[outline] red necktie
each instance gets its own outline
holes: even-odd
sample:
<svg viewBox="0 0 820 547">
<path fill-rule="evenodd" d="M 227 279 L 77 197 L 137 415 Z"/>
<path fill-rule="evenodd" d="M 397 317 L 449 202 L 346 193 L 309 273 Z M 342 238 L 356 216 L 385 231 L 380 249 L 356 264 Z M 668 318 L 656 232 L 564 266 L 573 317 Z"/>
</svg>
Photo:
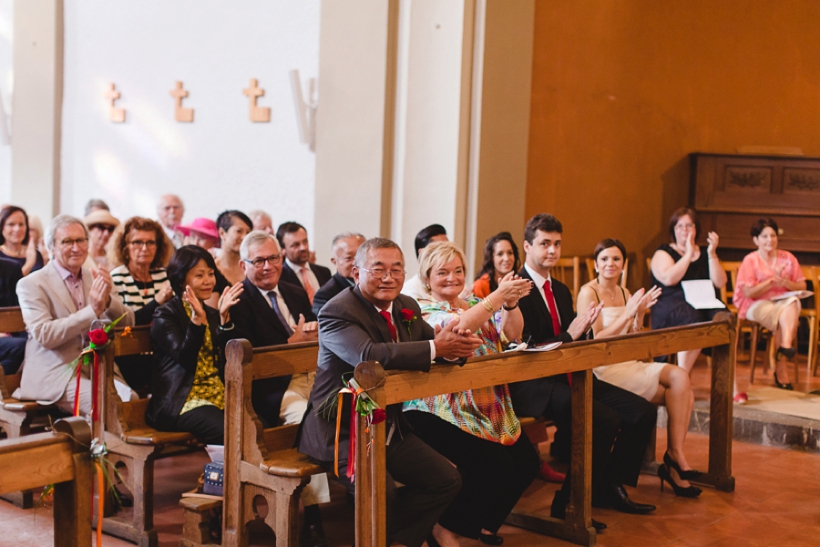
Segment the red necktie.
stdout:
<svg viewBox="0 0 820 547">
<path fill-rule="evenodd" d="M 392 342 L 397 342 L 397 331 L 394 325 L 392 320 L 391 315 L 388 311 L 379 311 L 380 315 L 384 318 L 389 328 L 391 336 Z"/>
<path fill-rule="evenodd" d="M 561 333 L 561 327 L 557 308 L 553 292 L 551 286 L 551 280 L 546 280 L 543 287 L 548 308 L 551 316 L 554 334 L 557 338 Z M 572 385 L 572 376 L 568 371 L 567 375 L 570 387 Z"/>
</svg>

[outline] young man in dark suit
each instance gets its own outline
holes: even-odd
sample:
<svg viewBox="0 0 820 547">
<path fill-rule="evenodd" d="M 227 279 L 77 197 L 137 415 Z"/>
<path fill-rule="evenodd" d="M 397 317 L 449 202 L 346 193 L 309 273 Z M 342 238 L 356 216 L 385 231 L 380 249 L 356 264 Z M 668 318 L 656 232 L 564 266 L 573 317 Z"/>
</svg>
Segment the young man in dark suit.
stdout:
<svg viewBox="0 0 820 547">
<path fill-rule="evenodd" d="M 278 227 L 276 237 L 285 256 L 285 260 L 282 269 L 282 279 L 286 282 L 303 287 L 312 303 L 316 292 L 332 277 L 331 271 L 326 267 L 310 263 L 311 254 L 307 232 L 303 226 L 295 222 L 285 222 Z"/>
<path fill-rule="evenodd" d="M 245 272 L 244 289 L 231 313 L 234 326 L 231 338 L 246 338 L 255 347 L 314 341 L 318 338 L 316 320 L 306 293 L 300 286 L 281 281 L 282 253 L 275 237 L 263 231 L 254 231 L 245 236 L 240 248 L 241 266 Z M 252 403 L 258 416 L 269 426 L 301 422 L 312 386 L 314 373 L 286 377 L 256 380 L 252 387 Z M 326 475 L 316 475 L 302 492 L 302 500 L 305 507 L 304 528 L 301 535 L 301 545 L 305 547 L 322 547 L 327 545 L 318 504 L 330 502 Z"/>
<path fill-rule="evenodd" d="M 593 374 L 593 428 L 592 451 L 593 507 L 608 507 L 632 514 L 646 514 L 656 509 L 652 505 L 636 503 L 629 499 L 623 485 L 636 486 L 644 454 L 656 421 L 657 412 L 655 407 L 639 396 L 597 379 Z M 539 213 L 527 222 L 524 245 L 527 260 L 519 275 L 534 282 L 533 292 L 518 301 L 525 321 L 523 339 L 533 345 L 557 341 L 571 342 L 584 336 L 599 313 L 601 306 L 592 306 L 576 317 L 570 291 L 565 285 L 551 278 L 550 271 L 561 257 L 562 224 L 551 215 Z M 516 413 L 521 416 L 544 416 L 555 421 L 559 429 L 571 430 L 571 391 L 567 375 L 558 375 L 509 385 Z M 568 500 L 570 477 L 569 472 L 562 488 L 556 494 L 552 508 L 553 517 L 563 518 Z"/>
<path fill-rule="evenodd" d="M 342 378 L 352 374 L 359 362 L 376 360 L 387 370 L 395 369 L 428 371 L 435 358 L 456 359 L 469 357 L 480 342 L 468 332 L 459 332 L 457 319 L 437 332 L 421 318 L 421 311 L 416 301 L 399 293 L 406 274 L 403 255 L 398 245 L 388 239 L 375 238 L 364 242 L 357 252 L 353 274 L 357 286 L 343 291 L 324 306 L 319 316 L 319 358 L 316 379 L 301 432 L 299 450 L 329 469 L 333 468 L 336 416 L 336 395 L 343 386 Z M 391 541 L 411 547 L 418 547 L 427 539 L 439 517 L 459 491 L 461 482 L 459 473 L 447 460 L 419 439 L 402 416 L 401 404 L 386 408 L 388 545 Z M 339 449 L 339 480 L 351 495 L 355 494 L 354 485 L 346 475 L 349 434 L 349 404 L 344 404 L 341 422 Z M 418 320 L 403 322 L 402 309 L 411 310 Z M 399 481 L 406 486 L 397 491 L 395 481 Z"/>
<path fill-rule="evenodd" d="M 324 284 L 314 296 L 312 310 L 317 316 L 322 307 L 332 298 L 347 288 L 355 286 L 352 276 L 353 263 L 359 247 L 366 239 L 363 235 L 356 233 L 342 233 L 333 238 L 331 260 L 337 271 L 329 281 Z"/>
</svg>

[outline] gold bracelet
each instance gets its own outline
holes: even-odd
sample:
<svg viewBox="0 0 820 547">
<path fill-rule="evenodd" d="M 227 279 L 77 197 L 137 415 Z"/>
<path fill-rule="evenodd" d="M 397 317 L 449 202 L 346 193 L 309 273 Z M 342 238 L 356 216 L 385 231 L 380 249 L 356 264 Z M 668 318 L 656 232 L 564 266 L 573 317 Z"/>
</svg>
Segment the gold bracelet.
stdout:
<svg viewBox="0 0 820 547">
<path fill-rule="evenodd" d="M 485 297 L 487 298 L 482 299 L 482 304 L 485 309 L 486 310 L 491 314 L 495 313 L 495 308 L 492 302 L 489 298 L 490 297 Z"/>
</svg>

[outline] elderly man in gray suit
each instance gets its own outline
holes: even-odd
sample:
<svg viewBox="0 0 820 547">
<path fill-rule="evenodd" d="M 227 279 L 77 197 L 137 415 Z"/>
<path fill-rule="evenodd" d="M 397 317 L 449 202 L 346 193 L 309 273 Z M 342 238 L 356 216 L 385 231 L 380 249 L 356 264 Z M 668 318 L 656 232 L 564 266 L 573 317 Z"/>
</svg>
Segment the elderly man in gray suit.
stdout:
<svg viewBox="0 0 820 547">
<path fill-rule="evenodd" d="M 24 321 L 29 334 L 20 388 L 13 394 L 17 398 L 37 401 L 43 404 L 54 404 L 66 412 L 71 412 L 76 394 L 76 383 L 67 366 L 79 356 L 84 346 L 83 336 L 90 328 L 95 319 L 113 320 L 125 314 L 120 326 L 133 325 L 133 312 L 127 309 L 113 288 L 110 274 L 105 269 L 93 270 L 82 268 L 88 254 L 88 230 L 79 219 L 66 215 L 59 215 L 52 220 L 46 234 L 46 240 L 52 259 L 44 268 L 23 278 L 17 285 L 17 293 Z M 92 383 L 84 369 L 80 384 L 80 413 L 86 416 L 92 409 Z"/>
</svg>

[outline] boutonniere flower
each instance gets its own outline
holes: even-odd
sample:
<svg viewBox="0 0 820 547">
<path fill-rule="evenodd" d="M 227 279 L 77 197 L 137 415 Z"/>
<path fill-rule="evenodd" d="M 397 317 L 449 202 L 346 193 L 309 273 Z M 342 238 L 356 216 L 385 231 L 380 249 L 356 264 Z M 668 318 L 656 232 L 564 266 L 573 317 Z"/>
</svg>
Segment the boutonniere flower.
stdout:
<svg viewBox="0 0 820 547">
<path fill-rule="evenodd" d="M 402 320 L 405 324 L 409 335 L 411 333 L 410 328 L 411 324 L 418 318 L 414 311 L 410 309 L 405 308 L 401 310 Z"/>
</svg>

